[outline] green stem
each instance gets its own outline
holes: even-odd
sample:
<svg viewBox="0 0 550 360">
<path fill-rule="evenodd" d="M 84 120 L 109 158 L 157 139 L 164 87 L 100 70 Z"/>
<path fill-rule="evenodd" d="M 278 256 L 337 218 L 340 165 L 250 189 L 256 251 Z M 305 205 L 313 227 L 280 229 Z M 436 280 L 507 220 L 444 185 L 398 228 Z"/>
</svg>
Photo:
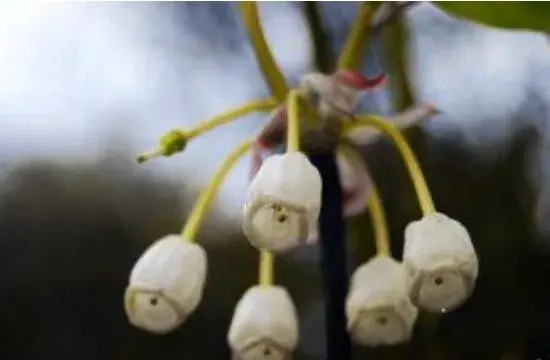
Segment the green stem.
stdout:
<svg viewBox="0 0 550 360">
<path fill-rule="evenodd" d="M 385 25 L 382 31 L 383 41 L 388 60 L 390 64 L 390 68 L 393 74 L 391 84 L 392 94 L 394 101 L 394 106 L 396 111 L 400 112 L 413 105 L 413 93 L 407 73 L 408 47 L 407 46 L 407 35 L 403 19 L 403 13 L 399 11 L 398 5 L 393 2 L 388 5 L 393 7 L 392 11 L 398 12 L 393 19 Z"/>
<path fill-rule="evenodd" d="M 251 42 L 255 54 L 264 78 L 271 90 L 275 98 L 281 103 L 285 100 L 288 90 L 285 78 L 278 66 L 268 45 L 260 22 L 257 5 L 255 1 L 243 1 L 238 4 L 241 16 Z"/>
</svg>

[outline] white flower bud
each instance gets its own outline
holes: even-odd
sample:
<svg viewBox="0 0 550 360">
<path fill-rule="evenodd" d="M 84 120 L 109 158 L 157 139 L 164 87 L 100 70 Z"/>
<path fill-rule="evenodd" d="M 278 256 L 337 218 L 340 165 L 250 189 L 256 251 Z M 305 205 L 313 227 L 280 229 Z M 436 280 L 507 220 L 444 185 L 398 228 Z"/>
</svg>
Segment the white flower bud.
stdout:
<svg viewBox="0 0 550 360">
<path fill-rule="evenodd" d="M 249 185 L 244 211 L 243 229 L 251 244 L 256 247 L 276 252 L 284 251 L 297 246 L 315 232 L 321 205 L 321 196 L 322 184 L 320 174 L 303 153 L 299 152 L 293 152 L 280 155 L 273 155 L 265 160 L 263 164 Z"/>
<path fill-rule="evenodd" d="M 417 221 L 410 223 L 405 230 L 405 241 L 403 259 L 407 274 L 407 284 L 411 300 L 421 308 L 433 312 L 446 312 L 457 308 L 470 296 L 474 289 L 478 274 L 478 259 L 468 232 L 460 223 L 440 213 L 433 213 Z"/>
<path fill-rule="evenodd" d="M 387 256 L 376 256 L 358 268 L 352 277 L 351 285 L 346 304 L 346 311 L 348 319 L 348 328 L 353 341 L 359 344 L 369 346 L 392 345 L 404 342 L 410 339 L 418 313 L 417 308 L 410 302 L 405 284 L 405 274 L 402 264 Z"/>
<path fill-rule="evenodd" d="M 162 238 L 149 247 L 137 262 L 132 271 L 125 296 L 125 309 L 130 322 L 138 327 L 154 333 L 163 334 L 171 331 L 180 326 L 184 321 L 196 308 L 201 301 L 207 272 L 207 260 L 205 250 L 199 245 L 183 241 L 179 235 L 169 235 Z"/>
<path fill-rule="evenodd" d="M 292 300 L 288 293 L 283 287 L 277 286 L 264 287 L 255 285 L 246 292 L 237 304 L 228 335 L 228 341 L 234 355 L 233 359 L 246 360 L 282 360 L 291 358 L 291 354 L 297 346 L 299 337 L 297 312 Z"/>
</svg>

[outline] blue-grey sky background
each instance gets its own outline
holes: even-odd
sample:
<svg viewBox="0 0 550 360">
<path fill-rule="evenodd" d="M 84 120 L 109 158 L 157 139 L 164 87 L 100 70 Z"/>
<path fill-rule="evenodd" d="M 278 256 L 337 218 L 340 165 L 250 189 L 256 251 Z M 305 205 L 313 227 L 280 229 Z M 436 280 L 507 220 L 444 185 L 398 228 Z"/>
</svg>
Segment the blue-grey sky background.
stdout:
<svg viewBox="0 0 550 360">
<path fill-rule="evenodd" d="M 5 176 L 10 166 L 38 157 L 62 162 L 93 161 L 109 147 L 127 153 L 128 162 L 132 162 L 136 153 L 154 146 L 159 136 L 172 127 L 187 126 L 249 100 L 268 94 L 233 3 L 45 3 L 5 2 L 0 5 L 0 150 Z M 411 67 L 415 87 L 420 98 L 435 101 L 444 113 L 423 125 L 433 137 L 451 138 L 464 144 L 479 157 L 497 156 L 511 135 L 522 126 L 534 125 L 543 133 L 549 119 L 550 89 L 550 47 L 546 38 L 537 34 L 487 29 L 451 18 L 427 2 L 414 7 L 407 16 L 411 31 L 412 58 Z M 138 167 L 143 176 L 159 176 L 190 181 L 198 187 L 208 179 L 229 149 L 241 139 L 253 135 L 264 119 L 259 114 L 219 129 L 192 143 L 184 155 Z M 293 83 L 312 66 L 309 34 L 298 3 L 271 2 L 260 4 L 261 15 L 268 40 L 283 71 Z M 322 3 L 323 15 L 337 46 L 345 37 L 358 3 Z M 248 162 L 242 162 L 223 187 L 219 203 L 226 213 L 237 216 L 246 186 Z M 544 181 L 548 168 L 543 145 L 526 171 L 539 186 L 542 212 L 546 209 L 548 191 Z M 388 94 L 378 94 L 373 111 L 388 112 Z M 365 62 L 366 72 L 377 72 L 380 60 L 372 57 Z"/>
</svg>

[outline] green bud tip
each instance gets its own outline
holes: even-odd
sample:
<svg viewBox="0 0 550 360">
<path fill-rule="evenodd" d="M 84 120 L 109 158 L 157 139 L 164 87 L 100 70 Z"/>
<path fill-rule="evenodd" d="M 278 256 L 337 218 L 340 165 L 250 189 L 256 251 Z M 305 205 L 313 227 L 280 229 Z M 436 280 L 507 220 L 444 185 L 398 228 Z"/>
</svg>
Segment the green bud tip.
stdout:
<svg viewBox="0 0 550 360">
<path fill-rule="evenodd" d="M 159 143 L 160 147 L 159 152 L 164 156 L 170 156 L 176 153 L 184 150 L 187 144 L 188 138 L 187 133 L 181 130 L 171 130 L 160 139 Z"/>
<path fill-rule="evenodd" d="M 138 164 L 141 164 L 147 161 L 148 159 L 149 161 L 149 156 L 146 154 L 141 154 L 137 156 L 136 160 Z"/>
</svg>

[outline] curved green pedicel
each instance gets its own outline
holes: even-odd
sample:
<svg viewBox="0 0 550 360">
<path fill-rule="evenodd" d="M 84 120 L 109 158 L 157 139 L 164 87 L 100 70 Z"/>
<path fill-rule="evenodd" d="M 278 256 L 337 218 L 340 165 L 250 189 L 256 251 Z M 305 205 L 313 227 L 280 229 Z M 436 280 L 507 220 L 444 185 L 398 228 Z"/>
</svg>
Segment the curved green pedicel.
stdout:
<svg viewBox="0 0 550 360">
<path fill-rule="evenodd" d="M 243 1 L 238 4 L 240 14 L 248 34 L 255 54 L 265 80 L 276 98 L 280 102 L 284 101 L 288 92 L 288 87 L 284 77 L 278 66 L 266 41 L 259 18 L 257 4 L 255 1 Z"/>
</svg>

